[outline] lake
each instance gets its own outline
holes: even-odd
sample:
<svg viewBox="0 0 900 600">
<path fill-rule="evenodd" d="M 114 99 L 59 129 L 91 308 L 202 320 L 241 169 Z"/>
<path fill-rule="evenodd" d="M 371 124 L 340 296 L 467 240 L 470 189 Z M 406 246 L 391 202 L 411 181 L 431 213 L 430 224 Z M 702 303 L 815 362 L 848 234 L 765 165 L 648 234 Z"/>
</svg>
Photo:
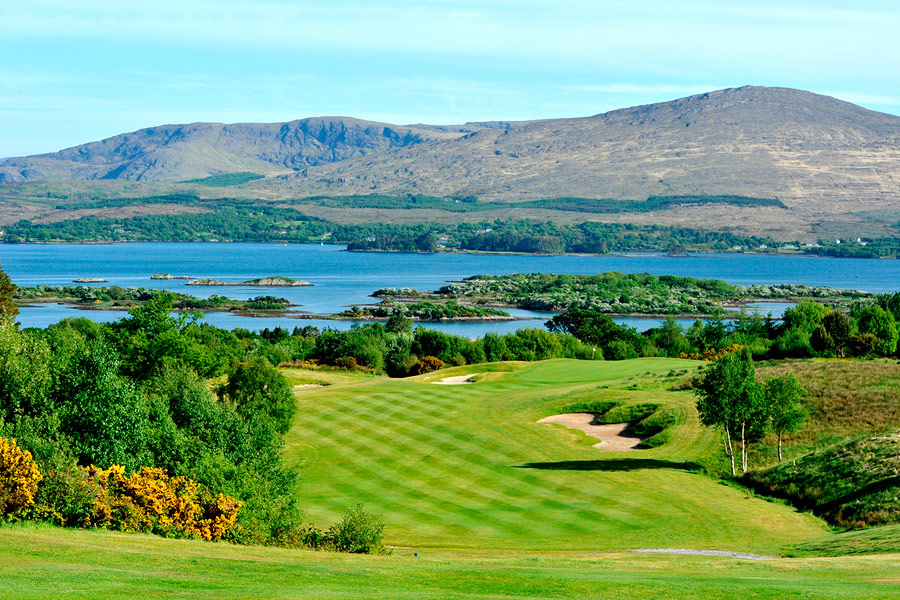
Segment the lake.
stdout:
<svg viewBox="0 0 900 600">
<path fill-rule="evenodd" d="M 738 285 L 794 283 L 881 292 L 900 290 L 900 261 L 822 258 L 742 254 L 700 254 L 678 257 L 654 254 L 619 256 L 545 256 L 523 255 L 362 253 L 344 251 L 343 246 L 230 243 L 131 243 L 103 245 L 0 245 L 0 264 L 16 284 L 24 286 L 44 284 L 70 285 L 75 278 L 103 278 L 110 285 L 161 288 L 203 297 L 213 293 L 243 300 L 260 294 L 283 296 L 298 305 L 297 310 L 312 313 L 338 312 L 348 305 L 373 302 L 369 295 L 380 287 L 408 287 L 432 291 L 445 284 L 471 275 L 534 272 L 589 274 L 611 271 L 719 279 Z M 306 280 L 315 286 L 291 288 L 203 287 L 186 286 L 186 280 L 150 280 L 154 272 L 239 282 L 272 274 Z M 244 327 L 254 329 L 311 325 L 344 329 L 353 323 L 346 321 L 301 320 L 288 317 L 255 318 L 210 312 L 205 320 L 224 328 Z M 496 323 L 431 323 L 423 325 L 474 338 L 490 331 L 505 333 L 523 327 L 541 327 L 551 314 L 516 310 L 510 313 L 533 320 Z M 82 316 L 99 321 L 117 320 L 126 313 L 81 310 L 55 305 L 21 309 L 19 320 L 24 327 L 43 327 L 70 316 Z M 629 318 L 618 321 L 643 329 L 658 325 L 658 320 Z M 758 310 L 779 316 L 786 304 L 761 304 Z"/>
</svg>

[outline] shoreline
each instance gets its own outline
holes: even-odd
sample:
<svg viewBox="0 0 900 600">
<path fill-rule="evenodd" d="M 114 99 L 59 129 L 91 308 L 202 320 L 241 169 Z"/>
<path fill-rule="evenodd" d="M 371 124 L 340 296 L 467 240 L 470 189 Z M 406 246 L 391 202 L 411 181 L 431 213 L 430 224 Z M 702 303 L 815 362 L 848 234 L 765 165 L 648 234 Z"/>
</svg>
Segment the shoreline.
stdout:
<svg viewBox="0 0 900 600">
<path fill-rule="evenodd" d="M 345 316 L 338 314 L 311 314 L 303 311 L 246 309 L 236 308 L 213 308 L 209 309 L 174 309 L 176 313 L 192 312 L 211 313 L 227 313 L 254 318 L 286 318 L 300 320 L 316 320 L 362 322 L 387 322 L 390 317 L 356 316 Z M 613 319 L 632 319 L 664 320 L 670 317 L 680 320 L 708 320 L 720 317 L 724 320 L 737 320 L 739 313 L 729 311 L 722 315 L 680 313 L 676 314 L 632 313 L 600 313 Z M 545 318 L 531 318 L 510 315 L 506 316 L 464 317 L 436 319 L 424 319 L 417 317 L 407 317 L 418 323 L 478 323 L 528 321 L 543 321 Z M 105 312 L 127 312 L 133 307 L 84 305 L 67 301 L 30 299 L 16 305 L 20 308 L 39 308 L 43 305 L 55 304 L 77 310 Z M 532 311 L 536 312 L 546 312 L 548 318 L 561 313 L 554 311 Z M 759 316 L 779 322 L 783 317 Z M 777 304 L 781 301 L 769 301 Z M 509 308 L 518 309 L 518 307 L 510 306 Z"/>
<path fill-rule="evenodd" d="M 691 258 L 697 255 L 707 256 L 712 255 L 735 256 L 741 255 L 828 259 L 877 260 L 898 260 L 898 257 L 847 257 L 825 256 L 795 251 L 789 252 L 761 252 L 745 251 L 741 252 L 722 250 L 717 251 L 691 250 L 684 253 L 672 254 L 657 250 L 633 251 L 610 253 L 566 253 L 550 254 L 519 252 L 455 250 L 431 252 L 412 252 L 370 249 L 364 250 L 349 250 L 345 248 L 339 251 L 358 253 L 431 254 L 498 255 L 554 257 L 601 257 L 640 258 L 651 256 L 674 258 Z M 233 244 L 339 246 L 346 246 L 349 244 L 320 241 L 243 241 L 221 240 L 214 241 L 204 240 L 179 241 L 147 240 L 83 241 L 11 242 L 3 240 L 0 244 L 5 245 L 37 246 L 54 245 L 110 245 L 147 243 L 148 244 Z"/>
</svg>

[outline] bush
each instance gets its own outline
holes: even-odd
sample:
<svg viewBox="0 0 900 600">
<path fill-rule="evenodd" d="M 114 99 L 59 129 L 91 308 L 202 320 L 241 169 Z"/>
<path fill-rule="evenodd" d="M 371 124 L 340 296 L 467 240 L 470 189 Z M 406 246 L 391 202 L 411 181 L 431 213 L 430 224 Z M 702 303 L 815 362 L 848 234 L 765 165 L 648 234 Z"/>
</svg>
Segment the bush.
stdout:
<svg viewBox="0 0 900 600">
<path fill-rule="evenodd" d="M 623 340 L 614 340 L 607 345 L 604 355 L 607 360 L 624 360 L 638 357 L 637 352 L 631 344 Z"/>
<path fill-rule="evenodd" d="M 168 536 L 177 535 L 213 541 L 221 539 L 235 524 L 242 503 L 233 498 L 222 494 L 212 495 L 194 481 L 184 477 L 169 477 L 164 469 L 146 467 L 126 477 L 124 467 L 114 465 L 106 470 L 91 467 L 85 470 L 98 491 L 98 497 L 93 506 L 93 511 L 85 525 L 106 527 L 124 531 L 146 531 Z"/>
<path fill-rule="evenodd" d="M 340 522 L 332 526 L 325 534 L 326 543 L 335 550 L 342 552 L 357 553 L 384 553 L 383 540 L 384 523 L 379 516 L 366 513 L 360 504 L 353 508 L 349 508 Z"/>
<path fill-rule="evenodd" d="M 14 439 L 0 438 L 0 515 L 12 515 L 34 504 L 34 498 L 38 488 L 38 483 L 42 480 L 42 476 L 29 451 L 20 449 Z"/>
<path fill-rule="evenodd" d="M 441 369 L 446 365 L 443 361 L 433 356 L 425 356 L 412 367 L 411 372 L 416 375 L 423 374 Z"/>
</svg>

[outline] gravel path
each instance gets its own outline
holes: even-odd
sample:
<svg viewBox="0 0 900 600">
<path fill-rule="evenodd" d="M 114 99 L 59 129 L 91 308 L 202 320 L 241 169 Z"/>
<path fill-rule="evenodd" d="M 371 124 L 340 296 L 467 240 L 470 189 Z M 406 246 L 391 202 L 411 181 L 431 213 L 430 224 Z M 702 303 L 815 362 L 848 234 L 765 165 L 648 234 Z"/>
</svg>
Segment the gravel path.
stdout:
<svg viewBox="0 0 900 600">
<path fill-rule="evenodd" d="M 772 560 L 776 557 L 761 555 L 726 551 L 708 550 L 699 550 L 676 548 L 644 548 L 632 550 L 635 552 L 641 553 L 678 554 L 686 555 L 707 556 L 737 558 L 756 560 Z"/>
</svg>

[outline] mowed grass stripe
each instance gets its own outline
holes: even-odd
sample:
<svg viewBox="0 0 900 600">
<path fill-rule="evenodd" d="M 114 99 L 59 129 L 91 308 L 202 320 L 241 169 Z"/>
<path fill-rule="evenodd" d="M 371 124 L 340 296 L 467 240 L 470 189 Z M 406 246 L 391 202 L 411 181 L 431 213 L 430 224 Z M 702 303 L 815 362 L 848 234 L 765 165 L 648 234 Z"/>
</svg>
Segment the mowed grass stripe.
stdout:
<svg viewBox="0 0 900 600">
<path fill-rule="evenodd" d="M 698 425 L 690 393 L 668 392 L 662 387 L 626 391 L 625 386 L 640 381 L 646 372 L 662 374 L 685 366 L 686 361 L 647 359 L 617 363 L 561 361 L 528 364 L 468 386 L 441 386 L 414 380 L 369 380 L 362 385 L 302 392 L 297 424 L 287 437 L 289 462 L 304 465 L 298 490 L 312 519 L 321 525 L 334 520 L 346 506 L 362 501 L 368 510 L 384 514 L 389 544 L 418 546 L 530 548 L 534 549 L 611 548 L 666 545 L 772 552 L 784 545 L 822 535 L 822 524 L 787 508 L 743 497 L 740 492 L 677 467 L 718 445 L 715 436 Z M 592 448 L 585 436 L 535 421 L 574 398 L 599 394 L 624 400 L 682 404 L 690 418 L 669 447 L 630 453 L 605 453 Z M 559 469 L 524 468 L 527 463 L 559 464 Z M 568 460 L 583 470 L 566 469 Z M 637 455 L 647 463 L 629 463 Z"/>
<path fill-rule="evenodd" d="M 499 490 L 478 486 L 479 480 L 489 481 L 497 475 L 485 465 L 484 474 L 478 475 L 474 467 L 480 466 L 470 462 L 462 453 L 464 448 L 452 443 L 437 444 L 441 447 L 454 449 L 440 455 L 427 457 L 434 460 L 420 461 L 414 457 L 412 461 L 417 463 L 418 471 L 414 476 L 415 484 L 398 483 L 407 472 L 399 461 L 393 461 L 392 453 L 411 457 L 423 444 L 405 445 L 400 436 L 391 447 L 391 440 L 386 432 L 379 436 L 379 426 L 374 426 L 369 430 L 373 444 L 360 444 L 337 435 L 334 443 L 351 445 L 358 452 L 379 460 L 379 470 L 367 471 L 359 467 L 349 473 L 350 480 L 355 482 L 364 481 L 369 486 L 380 480 L 384 486 L 393 486 L 401 489 L 430 490 L 429 495 L 446 510 L 472 508 L 476 510 L 503 509 L 495 518 L 501 524 L 507 520 L 502 515 L 509 512 L 530 510 L 529 502 L 519 498 L 526 479 L 507 489 Z M 455 470 L 469 483 L 461 488 L 446 485 L 446 470 Z M 584 503 L 589 504 L 597 498 L 585 496 Z M 350 483 L 351 489 L 359 483 Z M 546 493 L 553 493 L 559 490 L 550 490 Z M 575 526 L 567 529 L 579 529 Z M 340 421 L 336 425 L 340 429 Z"/>
<path fill-rule="evenodd" d="M 445 469 L 459 469 L 467 481 L 474 483 L 496 480 L 498 466 L 519 464 L 522 458 L 503 451 L 503 447 L 495 443 L 486 443 L 467 432 L 449 429 L 444 433 L 433 427 L 431 433 L 412 434 L 415 443 L 398 431 L 400 425 L 394 422 L 394 428 L 363 419 L 359 412 L 355 411 L 353 419 L 360 418 L 366 425 L 369 443 L 362 444 L 356 439 L 349 439 L 338 432 L 334 437 L 334 443 L 352 446 L 355 450 L 380 461 L 382 467 L 387 469 L 418 465 L 422 470 L 422 478 L 431 477 L 443 482 Z M 514 474 L 517 480 L 494 490 L 485 490 L 486 497 L 496 500 L 499 493 L 511 508 L 519 503 L 509 503 L 509 498 L 522 495 L 523 486 L 535 487 L 534 493 L 542 494 L 545 484 L 524 470 Z M 328 427 L 334 427 L 336 431 L 347 431 L 342 426 L 342 422 L 346 417 L 340 417 Z M 579 494 L 576 488 L 557 488 L 548 492 Z M 480 452 L 471 455 L 471 445 L 462 444 L 457 441 L 466 441 L 479 444 Z M 422 431 L 427 431 L 426 424 L 419 419 L 413 419 L 408 422 L 414 426 L 419 425 Z M 596 501 L 595 494 L 580 498 L 586 502 Z M 429 451 L 428 462 L 421 462 L 422 451 Z M 432 461 L 441 463 L 433 466 L 441 472 L 432 473 L 430 468 Z M 320 428 L 319 433 L 324 435 L 329 432 Z M 443 451 L 433 457 L 435 450 Z"/>
</svg>

